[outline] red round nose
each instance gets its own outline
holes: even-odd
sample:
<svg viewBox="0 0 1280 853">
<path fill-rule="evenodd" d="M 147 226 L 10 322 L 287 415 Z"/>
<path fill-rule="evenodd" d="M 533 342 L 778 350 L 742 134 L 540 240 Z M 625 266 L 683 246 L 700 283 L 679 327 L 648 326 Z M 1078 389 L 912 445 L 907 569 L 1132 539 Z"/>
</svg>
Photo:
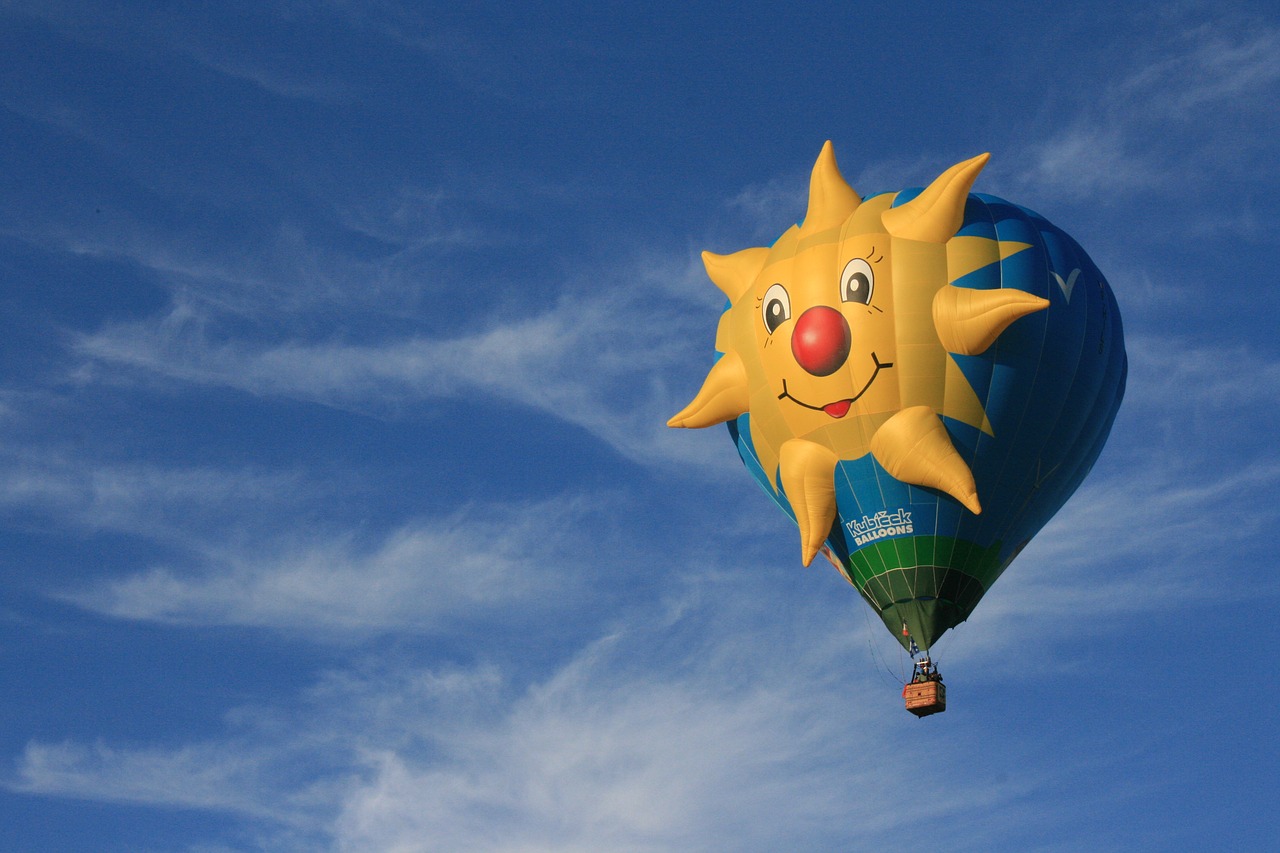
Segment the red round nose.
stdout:
<svg viewBox="0 0 1280 853">
<path fill-rule="evenodd" d="M 791 341 L 793 354 L 798 364 L 807 372 L 816 376 L 826 376 L 832 374 L 846 362 L 851 346 L 851 333 L 847 321 L 838 311 L 830 307 L 818 305 L 807 309 L 797 321 Z"/>
</svg>

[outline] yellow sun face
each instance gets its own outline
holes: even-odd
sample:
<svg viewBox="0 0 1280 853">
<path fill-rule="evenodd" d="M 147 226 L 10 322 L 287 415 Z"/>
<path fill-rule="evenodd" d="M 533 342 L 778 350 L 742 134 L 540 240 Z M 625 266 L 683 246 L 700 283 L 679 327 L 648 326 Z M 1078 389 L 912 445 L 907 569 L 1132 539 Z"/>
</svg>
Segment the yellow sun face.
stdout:
<svg viewBox="0 0 1280 853">
<path fill-rule="evenodd" d="M 709 276 L 731 300 L 716 336 L 722 354 L 693 401 L 667 423 L 676 427 L 704 427 L 750 413 L 751 438 L 761 464 L 777 490 L 779 476 L 800 525 L 804 561 L 807 565 L 827 535 L 835 515 L 834 465 L 871 453 L 894 478 L 947 492 L 974 513 L 982 511 L 972 474 L 953 446 L 940 417 L 945 416 L 991 432 L 983 407 L 950 353 L 979 354 L 1015 319 L 1048 306 L 1047 300 L 1009 288 L 982 291 L 952 286 L 949 282 L 1029 247 L 1025 244 L 957 236 L 970 186 L 987 159 L 986 154 L 953 166 L 914 199 L 894 208 L 895 195 L 881 195 L 864 203 L 841 177 L 828 141 L 813 170 L 804 225 L 792 227 L 770 248 L 751 248 L 726 256 L 703 253 Z"/>
<path fill-rule="evenodd" d="M 780 382 L 775 398 L 793 435 L 805 435 L 830 424 L 831 420 L 896 409 L 896 391 L 891 382 L 879 381 L 882 371 L 893 367 L 896 349 L 891 315 L 881 305 L 892 305 L 891 268 L 886 257 L 888 238 L 883 235 L 877 247 L 874 239 L 864 236 L 833 244 L 811 247 L 791 259 L 767 266 L 752 289 L 759 316 L 752 318 L 763 371 Z"/>
<path fill-rule="evenodd" d="M 839 450 L 842 459 L 865 455 L 879 415 L 887 417 L 902 407 L 896 376 L 897 353 L 890 240 L 887 234 L 823 235 L 824 241 L 802 241 L 789 234 L 772 249 L 770 258 L 749 289 L 730 310 L 734 347 L 748 364 L 754 437 L 775 450 L 790 437 L 805 437 Z"/>
</svg>

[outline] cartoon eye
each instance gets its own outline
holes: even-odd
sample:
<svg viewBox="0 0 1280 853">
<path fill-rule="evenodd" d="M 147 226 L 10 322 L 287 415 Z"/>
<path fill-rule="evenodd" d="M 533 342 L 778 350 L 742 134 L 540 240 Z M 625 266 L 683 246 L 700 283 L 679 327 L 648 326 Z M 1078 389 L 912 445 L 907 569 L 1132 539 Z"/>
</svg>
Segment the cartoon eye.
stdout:
<svg viewBox="0 0 1280 853">
<path fill-rule="evenodd" d="M 854 302 L 864 304 L 869 304 L 874 288 L 874 274 L 870 265 L 864 258 L 854 258 L 848 262 L 841 276 L 840 293 L 843 302 Z"/>
<path fill-rule="evenodd" d="M 789 295 L 786 289 L 780 284 L 775 283 L 769 287 L 765 294 L 763 304 L 763 320 L 767 330 L 770 335 L 784 322 L 790 318 L 791 314 Z"/>
</svg>

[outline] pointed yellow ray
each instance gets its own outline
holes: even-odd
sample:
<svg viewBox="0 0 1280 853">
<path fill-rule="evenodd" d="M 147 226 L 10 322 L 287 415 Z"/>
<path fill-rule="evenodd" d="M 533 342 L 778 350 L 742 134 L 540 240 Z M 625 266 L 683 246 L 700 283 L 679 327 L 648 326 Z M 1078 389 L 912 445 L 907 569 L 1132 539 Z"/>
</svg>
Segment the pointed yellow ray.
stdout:
<svg viewBox="0 0 1280 853">
<path fill-rule="evenodd" d="M 782 444 L 779 456 L 782 483 L 795 514 L 800 533 L 803 565 L 808 566 L 823 544 L 836 517 L 836 503 L 834 474 L 838 459 L 834 452 L 824 446 L 803 439 L 793 438 Z"/>
<path fill-rule="evenodd" d="M 695 397 L 685 408 L 668 420 L 667 425 L 671 427 L 701 428 L 731 420 L 748 411 L 749 407 L 747 374 L 740 356 L 733 351 L 725 355 L 713 366 Z"/>
<path fill-rule="evenodd" d="M 828 140 L 824 144 L 811 173 L 808 207 L 803 225 L 805 235 L 839 226 L 851 215 L 861 202 L 861 199 L 845 180 L 839 170 L 835 158 L 832 143 Z"/>
<path fill-rule="evenodd" d="M 915 406 L 903 409 L 884 423 L 872 438 L 871 451 L 876 460 L 895 478 L 904 482 L 938 489 L 950 495 L 977 515 L 981 509 L 972 472 L 956 450 L 936 412 L 928 406 Z"/>
<path fill-rule="evenodd" d="M 980 290 L 948 285 L 937 291 L 932 304 L 933 321 L 940 341 L 949 352 L 967 355 L 984 353 L 1004 330 L 1019 318 L 1046 308 L 1051 304 L 1044 298 L 1016 289 Z"/>
<path fill-rule="evenodd" d="M 728 297 L 731 302 L 735 301 L 749 288 L 764 266 L 769 253 L 769 248 L 756 247 L 746 249 L 727 255 L 720 255 L 707 251 L 702 252 L 701 256 L 707 273 L 712 282 Z"/>
<path fill-rule="evenodd" d="M 915 198 L 900 206 L 885 211 L 880 218 L 884 226 L 893 237 L 932 243 L 944 243 L 954 237 L 963 220 L 964 207 L 972 184 L 989 159 L 989 154 L 985 153 L 950 167 Z"/>
</svg>

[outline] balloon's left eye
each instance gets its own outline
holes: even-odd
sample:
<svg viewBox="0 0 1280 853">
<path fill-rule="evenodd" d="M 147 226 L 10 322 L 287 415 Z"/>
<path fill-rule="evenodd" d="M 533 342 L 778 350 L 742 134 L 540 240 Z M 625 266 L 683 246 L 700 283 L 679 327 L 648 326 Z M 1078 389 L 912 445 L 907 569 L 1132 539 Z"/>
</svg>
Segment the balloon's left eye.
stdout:
<svg viewBox="0 0 1280 853">
<path fill-rule="evenodd" d="M 870 303 L 874 287 L 874 273 L 868 261 L 862 258 L 854 258 L 848 262 L 841 276 L 840 293 L 842 302 L 852 302 L 864 304 Z"/>
<path fill-rule="evenodd" d="M 772 335 L 779 325 L 789 319 L 791 315 L 791 310 L 788 291 L 781 284 L 775 283 L 768 288 L 763 300 L 763 318 L 768 334 Z"/>
</svg>

